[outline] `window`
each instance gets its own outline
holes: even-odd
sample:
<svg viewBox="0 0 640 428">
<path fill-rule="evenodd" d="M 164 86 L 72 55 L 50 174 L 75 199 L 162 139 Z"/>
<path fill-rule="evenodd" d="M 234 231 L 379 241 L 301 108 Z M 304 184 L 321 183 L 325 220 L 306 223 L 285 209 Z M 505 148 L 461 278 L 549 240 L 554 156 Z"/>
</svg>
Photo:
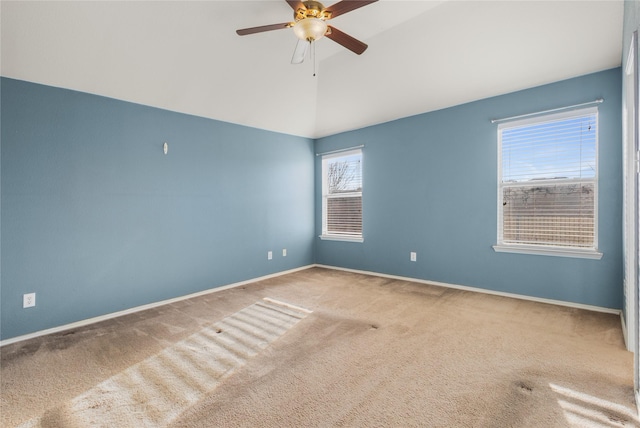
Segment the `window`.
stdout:
<svg viewBox="0 0 640 428">
<path fill-rule="evenodd" d="M 362 242 L 362 151 L 358 149 L 323 156 L 322 163 L 322 239 L 344 240 Z"/>
<path fill-rule="evenodd" d="M 598 115 L 597 108 L 590 108 L 505 123 L 498 126 L 498 245 L 494 246 L 495 251 L 504 251 L 591 258 L 599 258 L 603 255 L 597 252 L 597 177 Z"/>
</svg>

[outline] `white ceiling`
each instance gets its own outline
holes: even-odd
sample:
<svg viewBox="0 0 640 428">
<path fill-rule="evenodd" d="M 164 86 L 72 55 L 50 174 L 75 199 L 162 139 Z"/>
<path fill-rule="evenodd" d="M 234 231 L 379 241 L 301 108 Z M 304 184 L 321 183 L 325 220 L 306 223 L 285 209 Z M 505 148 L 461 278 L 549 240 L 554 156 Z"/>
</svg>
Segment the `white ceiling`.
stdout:
<svg viewBox="0 0 640 428">
<path fill-rule="evenodd" d="M 314 78 L 311 60 L 301 65 L 289 64 L 296 40 L 291 28 L 241 37 L 235 34 L 235 29 L 292 21 L 292 10 L 284 0 L 240 1 L 144 1 L 138 2 L 104 1 L 35 2 L 1 1 L 1 72 L 3 76 L 61 87 L 278 132 L 316 138 L 619 66 L 622 48 L 623 1 L 487 1 L 413 1 L 383 0 L 333 19 L 330 24 L 370 45 L 360 57 L 325 38 L 316 42 L 318 75 Z"/>
</svg>

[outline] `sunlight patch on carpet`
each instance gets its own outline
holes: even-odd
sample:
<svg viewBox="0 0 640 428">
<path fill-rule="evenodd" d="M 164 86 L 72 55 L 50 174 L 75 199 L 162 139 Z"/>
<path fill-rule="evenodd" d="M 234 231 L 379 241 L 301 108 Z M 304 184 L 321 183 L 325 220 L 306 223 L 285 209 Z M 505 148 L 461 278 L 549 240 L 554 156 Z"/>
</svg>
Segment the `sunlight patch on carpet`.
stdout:
<svg viewBox="0 0 640 428">
<path fill-rule="evenodd" d="M 23 423 L 19 428 L 33 428 L 50 425 L 51 420 L 69 426 L 122 427 L 126 426 L 149 427 L 165 426 L 178 417 L 186 410 L 217 387 L 219 383 L 230 376 L 239 368 L 308 315 L 312 311 L 273 299 L 265 298 L 205 328 L 157 354 L 122 371 L 60 407 L 49 410 L 43 415 Z"/>
<path fill-rule="evenodd" d="M 640 421 L 636 415 L 626 407 L 594 396 L 554 384 L 550 384 L 551 389 L 560 396 L 557 400 L 564 413 L 566 419 L 571 426 L 588 427 L 634 427 L 639 425 Z"/>
</svg>

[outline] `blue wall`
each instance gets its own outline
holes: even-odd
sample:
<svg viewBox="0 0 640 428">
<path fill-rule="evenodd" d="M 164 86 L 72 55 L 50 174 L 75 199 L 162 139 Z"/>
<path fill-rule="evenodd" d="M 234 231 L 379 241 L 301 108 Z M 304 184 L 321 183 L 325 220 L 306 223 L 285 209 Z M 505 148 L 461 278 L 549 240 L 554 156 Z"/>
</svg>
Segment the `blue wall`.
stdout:
<svg viewBox="0 0 640 428">
<path fill-rule="evenodd" d="M 622 256 L 621 69 L 611 70 L 399 120 L 316 140 L 316 153 L 363 144 L 363 243 L 316 240 L 316 263 L 422 279 L 499 291 L 618 309 L 622 307 Z M 604 254 L 601 260 L 593 260 L 493 252 L 497 231 L 497 126 L 489 120 L 591 101 L 602 97 L 606 101 L 599 106 L 599 248 Z M 316 236 L 321 233 L 320 157 L 316 162 Z M 417 262 L 409 262 L 410 251 L 417 251 Z"/>
<path fill-rule="evenodd" d="M 1 77 L 1 93 L 1 240 L 0 339 L 5 339 L 268 274 L 316 263 L 612 308 L 622 308 L 622 255 L 621 72 L 620 68 L 319 139 L 311 140 L 175 113 L 101 97 Z M 605 254 L 601 260 L 495 253 L 491 246 L 496 243 L 497 154 L 496 127 L 489 120 L 593 100 L 600 97 L 599 173 L 599 249 Z M 364 244 L 318 240 L 321 229 L 320 159 L 314 153 L 364 144 Z M 37 307 L 22 310 L 22 294 L 37 292 Z M 409 262 L 409 251 L 418 252 L 418 262 Z M 163 142 L 169 142 L 169 155 L 162 154 Z M 266 251 L 273 250 L 275 259 L 267 261 Z"/>
<path fill-rule="evenodd" d="M 313 263 L 313 184 L 314 154 L 311 140 L 161 110 L 87 94 L 1 78 L 1 254 L 1 339 L 9 338 L 129 308 L 306 265 Z M 37 307 L 22 310 L 22 294 L 37 292 Z M 169 142 L 169 155 L 163 155 L 163 142 Z M 273 250 L 274 260 L 267 261 L 268 250 Z M 289 251 L 287 257 L 281 257 L 283 247 Z"/>
</svg>

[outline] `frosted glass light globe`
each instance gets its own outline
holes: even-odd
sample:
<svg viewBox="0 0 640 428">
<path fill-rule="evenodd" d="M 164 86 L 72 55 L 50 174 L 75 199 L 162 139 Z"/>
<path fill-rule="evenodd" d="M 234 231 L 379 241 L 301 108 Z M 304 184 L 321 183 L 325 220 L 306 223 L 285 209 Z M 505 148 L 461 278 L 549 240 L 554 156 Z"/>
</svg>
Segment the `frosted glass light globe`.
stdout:
<svg viewBox="0 0 640 428">
<path fill-rule="evenodd" d="M 314 41 L 319 39 L 324 36 L 327 30 L 327 23 L 323 20 L 316 18 L 306 18 L 296 22 L 293 28 L 294 32 L 299 39 L 309 41 Z"/>
</svg>

